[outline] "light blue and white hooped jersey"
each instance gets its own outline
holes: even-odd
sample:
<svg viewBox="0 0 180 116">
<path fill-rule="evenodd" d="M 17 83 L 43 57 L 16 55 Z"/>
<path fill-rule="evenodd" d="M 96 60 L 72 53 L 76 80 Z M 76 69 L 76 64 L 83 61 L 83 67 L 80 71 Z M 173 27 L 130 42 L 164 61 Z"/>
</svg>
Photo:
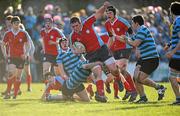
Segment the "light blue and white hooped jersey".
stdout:
<svg viewBox="0 0 180 116">
<path fill-rule="evenodd" d="M 141 58 L 142 60 L 154 58 L 158 58 L 159 57 L 156 47 L 154 39 L 152 36 L 151 32 L 150 31 L 146 26 L 142 25 L 142 27 L 141 25 L 137 31 L 137 33 L 131 38 L 134 40 L 140 40 L 142 41 L 140 45 L 138 47 L 139 51 L 140 49 Z"/>
<path fill-rule="evenodd" d="M 64 69 L 68 76 L 70 76 L 70 75 L 74 70 L 74 68 L 78 66 L 78 65 L 81 61 L 80 57 L 81 59 L 81 56 L 79 55 L 77 55 L 71 52 L 73 51 L 69 48 L 67 51 L 63 51 L 62 48 L 60 52 L 59 50 L 59 53 L 56 59 L 57 64 L 62 64 L 64 68 Z"/>
<path fill-rule="evenodd" d="M 69 89 L 73 89 L 77 88 L 81 83 L 82 85 L 82 83 L 87 81 L 87 77 L 91 74 L 91 70 L 89 69 L 85 69 L 81 66 L 84 64 L 86 64 L 89 62 L 87 61 L 82 61 L 74 70 L 70 77 L 66 82 L 67 88 Z"/>
<path fill-rule="evenodd" d="M 172 49 L 176 48 L 177 45 L 180 41 L 180 37 L 177 35 L 180 34 L 180 16 L 178 16 L 175 20 L 175 22 L 173 24 L 172 37 L 171 41 L 172 47 Z M 180 61 L 180 50 L 175 51 L 177 52 L 171 57 L 174 59 L 179 59 Z"/>
</svg>

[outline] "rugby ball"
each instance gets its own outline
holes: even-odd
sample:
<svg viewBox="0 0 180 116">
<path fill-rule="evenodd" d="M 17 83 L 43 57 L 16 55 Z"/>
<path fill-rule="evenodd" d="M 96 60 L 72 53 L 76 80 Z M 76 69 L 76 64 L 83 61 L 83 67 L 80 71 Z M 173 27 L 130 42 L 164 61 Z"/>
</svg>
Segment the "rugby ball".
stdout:
<svg viewBox="0 0 180 116">
<path fill-rule="evenodd" d="M 76 41 L 75 43 L 74 41 L 73 47 L 81 51 L 85 52 L 86 50 L 84 45 L 80 42 Z"/>
</svg>

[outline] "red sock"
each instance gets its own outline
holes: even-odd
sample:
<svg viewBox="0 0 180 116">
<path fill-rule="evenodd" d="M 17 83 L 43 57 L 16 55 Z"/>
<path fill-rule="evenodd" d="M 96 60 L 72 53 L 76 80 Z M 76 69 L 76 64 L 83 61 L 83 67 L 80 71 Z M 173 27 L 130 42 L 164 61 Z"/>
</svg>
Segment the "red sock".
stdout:
<svg viewBox="0 0 180 116">
<path fill-rule="evenodd" d="M 17 96 L 18 92 L 18 91 L 20 88 L 21 81 L 16 79 L 14 85 L 14 96 Z"/>
<path fill-rule="evenodd" d="M 7 80 L 7 87 L 6 92 L 9 93 L 10 93 L 13 82 L 13 78 L 15 77 L 8 79 Z"/>
<path fill-rule="evenodd" d="M 10 93 L 12 86 L 12 85 L 14 82 L 15 77 L 12 78 L 7 80 L 7 93 Z"/>
<path fill-rule="evenodd" d="M 126 76 L 126 80 L 129 84 L 131 88 L 131 91 L 136 91 L 136 90 L 132 77 L 131 79 L 131 75 L 128 73 Z"/>
<path fill-rule="evenodd" d="M 122 84 L 124 84 L 124 88 L 128 91 L 132 91 L 132 90 L 128 82 L 126 81 Z"/>
<path fill-rule="evenodd" d="M 30 87 L 32 80 L 32 78 L 29 74 L 26 78 L 26 82 L 28 87 L 29 90 L 30 88 Z"/>
<path fill-rule="evenodd" d="M 96 83 L 97 91 L 100 96 L 104 96 L 104 84 L 103 80 L 100 80 L 96 81 Z"/>
<path fill-rule="evenodd" d="M 119 88 L 118 89 L 118 84 L 115 79 L 113 83 L 114 91 L 114 96 L 118 96 L 118 92 Z"/>
<path fill-rule="evenodd" d="M 43 83 L 44 81 L 45 87 L 48 83 L 48 80 L 44 80 Z"/>
</svg>

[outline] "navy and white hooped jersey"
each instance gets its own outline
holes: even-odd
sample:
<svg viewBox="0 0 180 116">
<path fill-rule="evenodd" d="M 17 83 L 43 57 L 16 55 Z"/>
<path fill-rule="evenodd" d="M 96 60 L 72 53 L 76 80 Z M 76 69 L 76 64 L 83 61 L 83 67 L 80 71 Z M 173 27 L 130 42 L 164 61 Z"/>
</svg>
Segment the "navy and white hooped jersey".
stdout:
<svg viewBox="0 0 180 116">
<path fill-rule="evenodd" d="M 61 51 L 63 50 L 59 51 L 58 57 L 57 55 L 56 62 L 59 64 L 63 64 L 64 69 L 68 76 L 70 76 L 70 75 L 73 71 L 76 66 L 77 68 L 78 64 L 82 61 L 80 60 L 81 56 L 79 55 L 77 55 L 71 52 L 73 51 L 69 48 L 67 51 Z"/>
<path fill-rule="evenodd" d="M 86 64 L 89 62 L 87 61 L 82 61 L 74 70 L 70 77 L 69 78 L 66 82 L 67 88 L 69 89 L 73 89 L 77 88 L 81 83 L 82 85 L 82 83 L 87 81 L 87 77 L 91 74 L 91 70 L 89 69 L 85 69 L 81 66 L 84 64 Z"/>
<path fill-rule="evenodd" d="M 141 25 L 137 31 L 137 32 L 132 38 L 133 40 L 137 40 L 137 39 L 142 41 L 140 45 L 138 47 L 139 51 L 140 49 L 141 58 L 142 60 L 154 58 L 158 58 L 159 56 L 157 51 L 156 48 L 155 42 L 153 37 L 152 36 L 150 31 L 146 26 L 142 25 L 142 27 Z"/>
<path fill-rule="evenodd" d="M 176 48 L 177 45 L 180 41 L 180 39 L 178 35 L 180 32 L 180 16 L 178 16 L 173 24 L 172 37 L 171 43 L 172 45 L 172 49 Z M 177 52 L 171 57 L 175 59 L 180 59 L 180 50 L 175 51 Z"/>
</svg>

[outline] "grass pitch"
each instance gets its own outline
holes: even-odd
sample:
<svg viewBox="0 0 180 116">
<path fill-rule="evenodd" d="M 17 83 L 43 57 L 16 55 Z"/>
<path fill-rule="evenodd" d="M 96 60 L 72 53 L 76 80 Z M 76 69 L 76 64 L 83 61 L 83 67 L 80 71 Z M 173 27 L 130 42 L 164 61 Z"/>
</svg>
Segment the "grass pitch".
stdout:
<svg viewBox="0 0 180 116">
<path fill-rule="evenodd" d="M 0 97 L 0 116 L 178 116 L 179 113 L 180 115 L 180 107 L 178 106 L 174 106 L 170 105 L 175 99 L 175 97 L 172 91 L 172 89 L 169 83 L 161 83 L 167 87 L 167 92 L 166 90 L 165 98 L 161 101 L 157 101 L 157 91 L 154 89 L 147 87 L 145 87 L 146 92 L 149 102 L 145 104 L 141 104 L 129 103 L 126 101 L 119 100 L 115 100 L 113 96 L 113 91 L 111 94 L 107 94 L 108 98 L 108 102 L 106 103 L 101 103 L 97 102 L 93 99 L 90 103 L 78 102 L 79 101 L 73 102 L 69 101 L 63 102 L 65 101 L 57 101 L 45 102 L 40 100 L 40 98 L 42 94 L 44 85 L 42 84 L 32 84 L 32 87 L 33 91 L 31 92 L 27 92 L 26 89 L 26 84 L 21 84 L 22 95 L 18 96 L 16 100 L 11 99 L 9 100 L 4 100 L 3 97 Z M 0 84 L 0 91 L 1 93 L 4 89 L 5 91 L 6 85 L 4 84 Z M 118 94 L 122 97 L 124 95 L 124 91 Z M 57 93 L 57 91 L 53 91 L 53 93 Z"/>
</svg>

